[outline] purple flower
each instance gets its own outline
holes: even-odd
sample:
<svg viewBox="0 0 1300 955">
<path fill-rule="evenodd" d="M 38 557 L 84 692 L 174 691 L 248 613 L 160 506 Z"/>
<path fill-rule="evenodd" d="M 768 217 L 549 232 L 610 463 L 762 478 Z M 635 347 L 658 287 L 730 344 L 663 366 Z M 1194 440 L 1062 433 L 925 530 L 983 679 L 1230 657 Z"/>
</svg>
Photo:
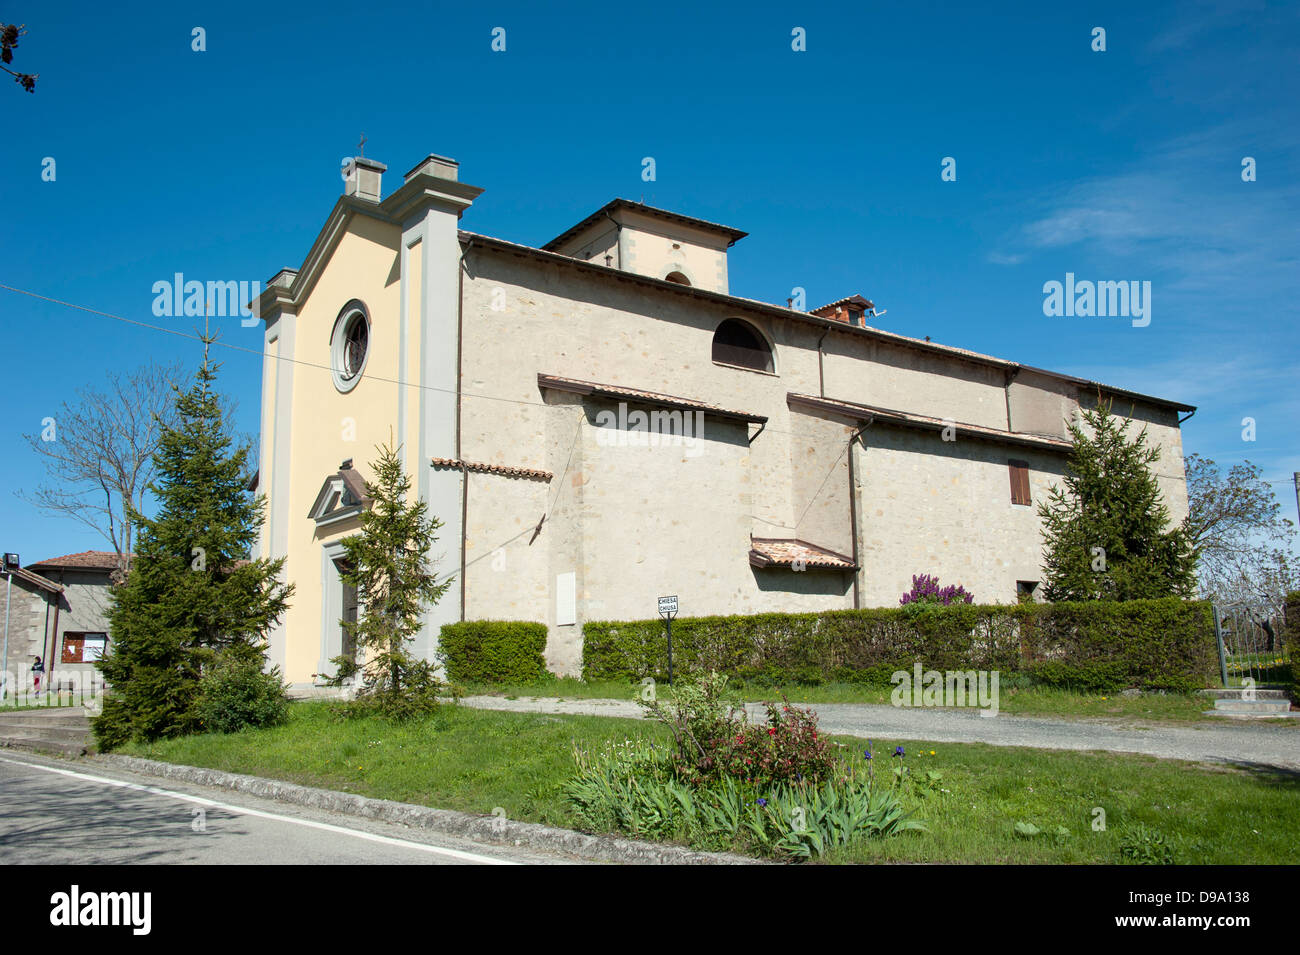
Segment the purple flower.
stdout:
<svg viewBox="0 0 1300 955">
<path fill-rule="evenodd" d="M 762 807 L 766 807 L 768 801 L 764 798 L 758 798 L 756 801 L 758 806 Z"/>
<path fill-rule="evenodd" d="M 900 745 L 894 751 L 893 755 L 899 757 L 904 757 L 905 755 L 904 747 Z"/>
<path fill-rule="evenodd" d="M 900 605 L 916 603 L 949 605 L 955 602 L 962 603 L 971 603 L 974 597 L 960 585 L 940 587 L 937 578 L 926 574 L 912 576 L 912 589 L 900 598 Z"/>
</svg>

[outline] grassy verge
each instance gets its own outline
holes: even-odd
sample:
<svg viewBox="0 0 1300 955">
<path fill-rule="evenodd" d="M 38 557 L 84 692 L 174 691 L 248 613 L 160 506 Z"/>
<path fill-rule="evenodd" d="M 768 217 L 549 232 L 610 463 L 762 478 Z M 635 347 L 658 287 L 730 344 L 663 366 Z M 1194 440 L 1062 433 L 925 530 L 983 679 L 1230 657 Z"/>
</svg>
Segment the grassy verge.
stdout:
<svg viewBox="0 0 1300 955">
<path fill-rule="evenodd" d="M 930 831 L 862 845 L 829 861 L 1114 863 L 1122 861 L 1120 849 L 1138 824 L 1159 830 L 1174 847 L 1176 861 L 1188 863 L 1297 863 L 1300 856 L 1300 774 L 1258 773 L 1126 755 L 1056 752 L 891 739 L 874 741 L 881 764 L 894 745 L 904 744 L 911 772 L 942 774 L 918 808 Z M 635 736 L 664 737 L 659 727 L 636 720 L 496 712 L 449 706 L 427 720 L 398 727 L 375 719 L 335 722 L 328 703 L 294 703 L 287 726 L 228 735 L 208 735 L 127 747 L 124 754 L 263 776 L 372 796 L 483 814 L 501 806 L 512 819 L 573 826 L 561 789 L 573 771 L 572 744 L 594 747 Z M 1016 822 L 1034 824 L 1043 834 L 1028 838 L 1016 834 Z M 1106 831 L 1091 829 L 1097 806 L 1105 811 Z M 862 741 L 841 739 L 847 753 L 858 754 Z M 1068 838 L 1051 835 L 1058 825 L 1070 830 Z"/>
<path fill-rule="evenodd" d="M 1002 686 L 999 694 L 1000 712 L 1012 715 L 1078 719 L 1098 718 L 1169 722 L 1223 722 L 1225 718 L 1205 715 L 1204 711 L 1213 707 L 1213 700 L 1198 694 L 1154 694 L 1128 697 L 1114 694 L 1087 694 L 1040 686 L 1024 688 Z M 634 699 L 641 689 L 640 685 L 618 680 L 588 682 L 570 678 L 554 678 L 537 684 L 503 685 L 472 685 L 466 688 L 469 693 L 517 698 L 526 697 Z M 889 704 L 892 689 L 849 684 L 826 684 L 817 686 L 794 686 L 783 688 L 791 702 L 807 704 L 826 703 L 852 703 Z M 738 699 L 756 702 L 779 698 L 781 689 L 755 686 L 732 686 Z M 1295 726 L 1300 721 L 1278 721 Z"/>
</svg>

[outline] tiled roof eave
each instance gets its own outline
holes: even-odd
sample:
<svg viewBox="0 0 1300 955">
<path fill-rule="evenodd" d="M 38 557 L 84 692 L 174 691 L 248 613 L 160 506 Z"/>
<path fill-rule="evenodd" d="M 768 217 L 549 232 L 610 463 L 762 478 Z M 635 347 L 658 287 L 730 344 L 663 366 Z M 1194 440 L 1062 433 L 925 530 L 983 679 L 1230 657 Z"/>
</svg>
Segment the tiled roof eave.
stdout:
<svg viewBox="0 0 1300 955">
<path fill-rule="evenodd" d="M 821 409 L 867 422 L 873 422 L 909 429 L 941 432 L 951 424 L 958 436 L 995 443 L 1035 448 L 1056 453 L 1067 454 L 1072 450 L 1072 443 L 1066 440 L 1020 432 L 1009 432 L 961 422 L 948 421 L 855 403 L 792 393 L 787 393 L 788 403 Z"/>
<path fill-rule="evenodd" d="M 29 570 L 22 568 L 13 568 L 7 572 L 45 591 L 56 594 L 64 593 L 65 587 Z"/>
<path fill-rule="evenodd" d="M 750 564 L 758 568 L 781 567 L 792 567 L 800 561 L 805 569 L 828 569 L 857 571 L 858 567 L 850 557 L 798 539 L 782 539 L 752 538 L 749 558 Z"/>
<path fill-rule="evenodd" d="M 766 424 L 768 416 L 727 409 L 696 400 L 633 388 L 574 379 L 538 373 L 538 388 L 557 390 L 582 395 L 609 398 L 703 413 L 709 415 L 757 424 Z"/>
<path fill-rule="evenodd" d="M 437 468 L 451 468 L 510 477 L 545 481 L 549 482 L 553 477 L 552 473 L 544 470 L 466 461 L 455 459 L 435 457 L 431 459 L 431 466 Z"/>
</svg>

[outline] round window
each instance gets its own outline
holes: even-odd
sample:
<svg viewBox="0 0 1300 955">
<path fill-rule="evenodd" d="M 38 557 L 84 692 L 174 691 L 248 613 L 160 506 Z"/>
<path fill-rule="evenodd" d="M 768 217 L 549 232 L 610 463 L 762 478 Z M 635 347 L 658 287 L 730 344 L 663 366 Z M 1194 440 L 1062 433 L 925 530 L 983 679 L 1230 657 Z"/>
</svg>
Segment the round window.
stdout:
<svg viewBox="0 0 1300 955">
<path fill-rule="evenodd" d="M 332 369 L 335 386 L 343 393 L 355 387 L 362 375 L 368 355 L 370 322 L 364 306 L 355 300 L 345 307 L 336 321 L 331 340 Z"/>
</svg>

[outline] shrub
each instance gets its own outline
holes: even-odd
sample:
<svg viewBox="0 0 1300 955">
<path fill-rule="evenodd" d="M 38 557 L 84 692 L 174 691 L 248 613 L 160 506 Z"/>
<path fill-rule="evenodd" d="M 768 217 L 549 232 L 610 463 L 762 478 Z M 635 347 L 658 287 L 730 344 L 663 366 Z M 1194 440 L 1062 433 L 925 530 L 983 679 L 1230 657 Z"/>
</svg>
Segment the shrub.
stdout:
<svg viewBox="0 0 1300 955">
<path fill-rule="evenodd" d="M 638 699 L 648 716 L 658 721 L 668 729 L 673 738 L 672 762 L 674 770 L 695 779 L 715 774 L 712 748 L 716 740 L 737 735 L 747 723 L 744 710 L 735 708 L 724 697 L 728 677 L 713 673 L 697 681 L 687 676 L 671 688 L 671 699 L 665 704 L 653 695 L 649 700 Z"/>
<path fill-rule="evenodd" d="M 1027 658 L 1035 662 L 1052 660 L 1069 663 L 1082 668 L 1076 672 L 1109 677 L 1110 672 L 1103 664 L 1118 665 L 1110 688 L 1161 689 L 1188 692 L 1211 684 L 1217 670 L 1217 654 L 1211 606 L 1206 602 L 1190 602 L 1171 597 L 1150 600 L 1085 602 L 1034 605 L 1033 626 L 1024 628 L 1023 650 Z"/>
<path fill-rule="evenodd" d="M 199 690 L 195 706 L 195 714 L 201 729 L 208 732 L 231 733 L 244 729 L 278 725 L 286 719 L 288 705 L 286 687 L 280 677 L 279 668 L 263 671 L 261 657 L 227 652 L 218 656 L 205 670 L 199 681 Z"/>
<path fill-rule="evenodd" d="M 830 773 L 835 761 L 824 736 L 818 732 L 816 715 L 810 710 L 767 702 L 767 725 L 750 724 L 744 709 L 734 709 L 723 697 L 728 677 L 712 674 L 696 682 L 688 678 L 673 687 L 671 702 L 641 701 L 648 714 L 667 727 L 673 736 L 672 768 L 676 777 L 695 786 L 727 777 L 762 787 L 785 782 L 818 781 Z"/>
<path fill-rule="evenodd" d="M 948 606 L 955 603 L 971 604 L 974 596 L 959 585 L 940 588 L 937 577 L 929 575 L 912 575 L 912 589 L 901 596 L 899 603 L 904 606 L 913 605 L 937 605 Z"/>
<path fill-rule="evenodd" d="M 132 721 L 132 711 L 121 698 L 107 692 L 103 700 L 101 712 L 90 720 L 98 749 L 102 752 L 108 752 L 125 744 L 133 738 Z"/>
<path fill-rule="evenodd" d="M 1004 674 L 1031 673 L 1047 662 L 1079 667 L 1054 674 L 1077 682 L 1102 680 L 1119 688 L 1189 690 L 1209 685 L 1218 668 L 1210 604 L 1165 598 L 1154 600 L 1049 604 L 910 606 L 815 613 L 678 618 L 673 625 L 674 665 L 679 674 L 721 672 L 772 685 L 836 680 L 887 686 L 894 670 L 911 670 L 918 661 L 925 670 L 996 670 Z M 661 620 L 621 622 L 589 622 L 584 625 L 583 673 L 587 680 L 661 678 L 667 670 L 666 644 Z"/>
<path fill-rule="evenodd" d="M 1075 663 L 1060 661 L 1046 661 L 1032 666 L 1032 675 L 1038 682 L 1051 686 L 1086 693 L 1097 693 L 1118 692 L 1128 687 L 1127 674 L 1122 663 L 1111 661 L 1098 661 Z"/>
<path fill-rule="evenodd" d="M 548 676 L 543 657 L 547 638 L 547 629 L 544 624 L 522 621 L 466 621 L 444 625 L 441 629 L 439 656 L 451 680 L 462 683 L 533 683 L 544 679 Z"/>
<path fill-rule="evenodd" d="M 400 679 L 400 689 L 374 688 L 361 692 L 354 699 L 335 705 L 335 714 L 342 719 L 376 717 L 397 723 L 429 716 L 438 710 L 447 695 L 457 702 L 462 694 L 460 686 L 445 683 L 438 679 L 432 664 L 419 658 L 409 658 L 395 671 Z"/>
<path fill-rule="evenodd" d="M 734 734 L 721 735 L 707 742 L 705 748 L 711 762 L 709 775 L 730 777 L 763 786 L 804 781 L 817 781 L 829 776 L 833 769 L 834 759 L 825 737 L 818 732 L 817 718 L 811 710 L 790 706 L 787 701 L 781 706 L 767 702 L 768 726 L 743 723 Z"/>
</svg>

